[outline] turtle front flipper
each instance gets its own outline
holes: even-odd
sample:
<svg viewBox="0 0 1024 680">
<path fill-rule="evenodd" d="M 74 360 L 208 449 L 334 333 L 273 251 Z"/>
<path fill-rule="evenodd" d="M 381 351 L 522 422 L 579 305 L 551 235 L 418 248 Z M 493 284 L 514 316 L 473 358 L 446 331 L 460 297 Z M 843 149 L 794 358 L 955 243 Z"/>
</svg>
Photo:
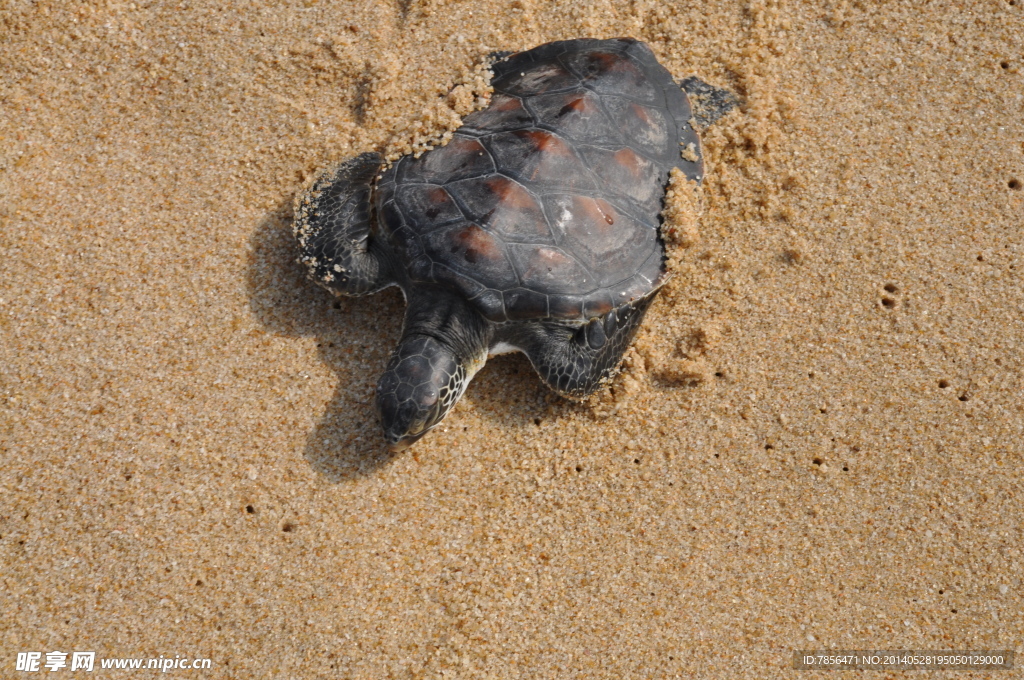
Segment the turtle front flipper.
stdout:
<svg viewBox="0 0 1024 680">
<path fill-rule="evenodd" d="M 294 231 L 300 245 L 300 261 L 308 267 L 310 277 L 320 284 L 335 292 L 353 296 L 367 295 L 393 283 L 386 258 L 371 236 L 371 199 L 374 181 L 383 163 L 382 155 L 375 153 L 364 153 L 345 162 L 320 177 L 296 202 Z"/>
<path fill-rule="evenodd" d="M 735 94 L 727 90 L 715 87 L 701 80 L 695 76 L 691 76 L 680 81 L 680 86 L 687 94 L 698 130 L 703 131 L 720 119 L 739 104 L 740 100 Z"/>
<path fill-rule="evenodd" d="M 576 327 L 557 322 L 547 321 L 531 324 L 524 324 L 510 343 L 524 351 L 542 379 L 552 389 L 567 398 L 579 400 L 594 392 L 604 380 L 614 375 L 626 350 L 634 337 L 648 308 L 659 289 L 655 289 L 643 297 L 615 309 L 603 316 L 592 319 L 584 325 Z"/>
</svg>

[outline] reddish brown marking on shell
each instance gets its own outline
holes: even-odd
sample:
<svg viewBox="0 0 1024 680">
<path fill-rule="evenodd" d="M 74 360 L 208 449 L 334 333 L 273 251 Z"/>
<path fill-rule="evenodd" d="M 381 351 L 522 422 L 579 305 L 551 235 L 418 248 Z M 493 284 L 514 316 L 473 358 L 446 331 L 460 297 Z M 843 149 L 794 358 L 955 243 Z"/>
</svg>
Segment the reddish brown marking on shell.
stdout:
<svg viewBox="0 0 1024 680">
<path fill-rule="evenodd" d="M 527 130 L 514 133 L 521 138 L 530 142 L 535 148 L 537 152 L 544 153 L 550 153 L 562 156 L 571 156 L 572 152 L 568 145 L 560 139 L 548 132 L 541 130 Z"/>
<path fill-rule="evenodd" d="M 505 95 L 500 95 L 492 98 L 489 109 L 490 108 L 496 111 L 509 111 L 522 109 L 522 104 L 519 99 Z"/>
<path fill-rule="evenodd" d="M 436 151 L 441 152 L 430 155 L 425 153 L 424 158 L 428 167 L 439 162 L 449 165 L 460 163 L 465 164 L 470 157 L 482 155 L 486 150 L 478 140 L 461 137 L 455 137 L 445 146 Z"/>
<path fill-rule="evenodd" d="M 422 180 L 442 184 L 454 177 L 465 177 L 486 172 L 493 167 L 482 144 L 478 140 L 456 136 L 445 146 L 434 150 L 406 164 L 408 170 L 418 175 Z"/>
<path fill-rule="evenodd" d="M 630 106 L 634 114 L 647 125 L 651 125 L 653 122 L 651 118 L 645 108 L 637 104 L 634 103 Z"/>
<path fill-rule="evenodd" d="M 619 54 L 595 51 L 588 54 L 586 58 L 589 78 L 603 77 L 607 74 L 618 74 L 627 75 L 638 82 L 644 78 L 644 74 L 632 61 Z"/>
<path fill-rule="evenodd" d="M 602 300 L 598 301 L 588 302 L 585 306 L 587 316 L 591 318 L 598 316 L 603 316 L 609 313 L 613 308 L 612 303 Z"/>
<path fill-rule="evenodd" d="M 519 209 L 536 208 L 536 203 L 527 191 L 517 183 L 503 176 L 497 176 L 486 180 L 485 184 L 487 188 L 498 196 L 500 201 L 513 208 Z"/>
<path fill-rule="evenodd" d="M 616 163 L 630 172 L 635 177 L 640 177 L 644 169 L 641 160 L 634 151 L 628 148 L 624 148 L 614 154 L 614 159 Z"/>
<path fill-rule="evenodd" d="M 560 166 L 575 159 L 575 155 L 569 145 L 558 137 L 546 131 L 540 130 L 527 130 L 513 132 L 518 137 L 526 141 L 534 147 L 533 154 L 537 154 L 539 158 L 529 176 L 529 180 L 552 179 L 562 173 Z"/>
<path fill-rule="evenodd" d="M 446 204 L 450 204 L 451 200 L 446 190 L 439 187 L 430 190 L 427 197 L 433 207 L 426 209 L 425 214 L 428 218 L 432 219 L 436 218 Z"/>
<path fill-rule="evenodd" d="M 583 307 L 583 302 L 579 297 L 559 296 L 553 296 L 549 298 L 549 309 L 552 315 L 557 318 L 574 318 L 582 315 Z"/>
<path fill-rule="evenodd" d="M 620 73 L 628 73 L 636 79 L 641 79 L 644 77 L 642 72 L 631 60 L 619 59 L 613 65 L 611 70 Z"/>
<path fill-rule="evenodd" d="M 617 217 L 617 213 L 612 205 L 602 198 L 596 198 L 595 203 L 602 214 L 606 223 L 612 226 L 615 222 L 615 217 Z"/>
<path fill-rule="evenodd" d="M 613 207 L 606 201 L 602 199 L 594 199 L 582 196 L 576 196 L 573 200 L 585 214 L 588 221 L 604 233 L 608 232 L 610 226 L 614 224 L 617 214 Z"/>
<path fill-rule="evenodd" d="M 475 224 L 469 224 L 468 226 L 452 234 L 453 244 L 451 252 L 455 252 L 464 248 L 464 256 L 467 262 L 476 263 L 481 260 L 494 261 L 502 259 L 502 253 L 493 236 Z"/>
<path fill-rule="evenodd" d="M 476 140 L 468 140 L 464 141 L 460 138 L 455 138 L 450 142 L 446 148 L 452 147 L 455 144 L 456 153 L 463 154 L 471 154 L 473 153 L 480 154 L 484 153 L 484 148 L 480 142 Z"/>
<path fill-rule="evenodd" d="M 593 103 L 586 98 L 581 96 L 572 100 L 560 109 L 557 115 L 561 117 L 571 112 L 586 115 L 593 113 L 596 109 Z"/>
<path fill-rule="evenodd" d="M 618 54 L 594 51 L 587 55 L 591 65 L 595 66 L 598 73 L 602 73 L 612 70 L 616 70 L 618 64 L 623 62 L 622 56 Z"/>
</svg>

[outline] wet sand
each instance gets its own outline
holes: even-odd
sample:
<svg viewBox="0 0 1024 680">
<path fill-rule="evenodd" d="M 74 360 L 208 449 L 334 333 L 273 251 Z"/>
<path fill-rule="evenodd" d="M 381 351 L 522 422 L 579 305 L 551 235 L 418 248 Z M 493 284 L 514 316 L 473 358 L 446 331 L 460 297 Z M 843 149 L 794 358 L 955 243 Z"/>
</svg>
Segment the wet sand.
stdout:
<svg viewBox="0 0 1024 680">
<path fill-rule="evenodd" d="M 0 676 L 13 677 L 17 652 L 95 651 L 98 657 L 211 658 L 210 671 L 169 671 L 169 676 L 225 678 L 529 678 L 816 677 L 790 668 L 798 649 L 1023 649 L 1024 351 L 1024 5 L 1021 0 L 927 4 L 753 2 L 707 6 L 644 2 L 577 5 L 410 2 L 331 3 L 309 0 L 275 6 L 252 3 L 6 3 L 0 31 Z M 373 386 L 400 331 L 401 295 L 336 300 L 306 280 L 295 259 L 291 222 L 294 195 L 320 168 L 367 149 L 414 150 L 451 127 L 472 103 L 482 55 L 579 36 L 642 38 L 676 76 L 695 75 L 740 94 L 745 103 L 703 136 L 708 165 L 699 211 L 678 209 L 686 236 L 672 246 L 678 274 L 656 301 L 612 388 L 580 406 L 552 396 L 520 354 L 491 360 L 445 423 L 405 454 L 387 456 L 372 409 Z M 97 678 L 138 675 L 97 668 Z"/>
</svg>

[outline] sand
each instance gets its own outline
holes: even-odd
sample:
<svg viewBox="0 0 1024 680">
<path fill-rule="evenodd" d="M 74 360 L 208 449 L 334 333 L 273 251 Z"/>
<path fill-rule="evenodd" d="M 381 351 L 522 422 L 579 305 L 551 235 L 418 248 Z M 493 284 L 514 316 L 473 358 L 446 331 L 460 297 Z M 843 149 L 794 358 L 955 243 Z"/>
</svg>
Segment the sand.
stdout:
<svg viewBox="0 0 1024 680">
<path fill-rule="evenodd" d="M 419 2 L 7 2 L 0 13 L 0 676 L 14 678 L 18 652 L 95 651 L 97 677 L 138 677 L 140 673 L 99 669 L 100 658 L 208 658 L 210 670 L 170 670 L 168 678 L 818 678 L 791 668 L 794 649 L 1008 649 L 1023 652 L 1024 286 L 1024 5 L 1018 0 L 912 3 L 830 2 L 669 3 Z M 337 300 L 307 281 L 295 260 L 290 218 L 295 194 L 322 167 L 364 150 L 420 148 L 472 105 L 482 55 L 572 36 L 645 39 L 669 70 L 733 89 L 745 104 L 704 135 L 709 177 L 676 249 L 678 274 L 656 303 L 612 388 L 582 406 L 553 397 L 520 354 L 491 360 L 445 423 L 406 453 L 388 457 L 372 409 L 373 385 L 400 331 L 401 295 Z"/>
</svg>

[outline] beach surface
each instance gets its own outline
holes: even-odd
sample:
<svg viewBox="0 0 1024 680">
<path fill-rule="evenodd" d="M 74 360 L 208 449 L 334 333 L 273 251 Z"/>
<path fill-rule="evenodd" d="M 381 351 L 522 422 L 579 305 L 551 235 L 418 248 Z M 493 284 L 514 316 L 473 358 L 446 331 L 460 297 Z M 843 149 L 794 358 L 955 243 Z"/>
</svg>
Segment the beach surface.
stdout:
<svg viewBox="0 0 1024 680">
<path fill-rule="evenodd" d="M 835 2 L 394 2 L 5 2 L 0 8 L 0 677 L 15 677 L 18 653 L 47 652 L 71 652 L 96 652 L 96 677 L 139 677 L 139 673 L 99 668 L 102 658 L 210 659 L 209 670 L 171 669 L 166 678 L 833 678 L 792 668 L 796 650 L 1024 650 L 1024 1 L 907 3 Z M 643 39 L 677 77 L 692 75 L 736 93 L 744 103 L 703 135 L 707 177 L 697 198 L 669 201 L 684 236 L 671 246 L 676 275 L 658 297 L 612 386 L 581 405 L 554 397 L 521 354 L 491 359 L 448 419 L 407 452 L 388 455 L 372 408 L 375 383 L 399 335 L 404 301 L 394 288 L 371 298 L 337 299 L 305 279 L 291 231 L 294 197 L 323 168 L 365 150 L 415 151 L 453 127 L 481 96 L 483 56 L 571 37 Z M 934 677 L 994 677 L 992 673 L 952 671 Z"/>
</svg>

